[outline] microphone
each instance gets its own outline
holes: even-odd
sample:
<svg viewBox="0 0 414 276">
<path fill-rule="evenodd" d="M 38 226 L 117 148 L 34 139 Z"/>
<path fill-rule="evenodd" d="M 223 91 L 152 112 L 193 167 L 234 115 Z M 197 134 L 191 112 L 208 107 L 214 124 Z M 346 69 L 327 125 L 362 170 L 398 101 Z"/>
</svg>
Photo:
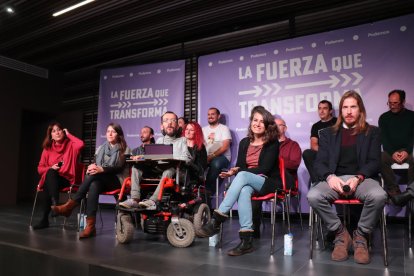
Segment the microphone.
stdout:
<svg viewBox="0 0 414 276">
<path fill-rule="evenodd" d="M 342 188 L 345 193 L 347 193 L 351 191 L 351 189 L 349 185 L 344 185 Z"/>
</svg>

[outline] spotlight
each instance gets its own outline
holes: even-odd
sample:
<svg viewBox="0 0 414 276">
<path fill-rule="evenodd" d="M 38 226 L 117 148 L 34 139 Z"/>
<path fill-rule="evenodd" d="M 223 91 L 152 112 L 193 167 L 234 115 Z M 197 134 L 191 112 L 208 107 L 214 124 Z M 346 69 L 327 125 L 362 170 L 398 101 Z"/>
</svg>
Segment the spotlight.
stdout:
<svg viewBox="0 0 414 276">
<path fill-rule="evenodd" d="M 13 14 L 15 12 L 13 8 L 11 7 L 7 7 L 5 8 L 6 10 L 9 14 Z"/>
</svg>

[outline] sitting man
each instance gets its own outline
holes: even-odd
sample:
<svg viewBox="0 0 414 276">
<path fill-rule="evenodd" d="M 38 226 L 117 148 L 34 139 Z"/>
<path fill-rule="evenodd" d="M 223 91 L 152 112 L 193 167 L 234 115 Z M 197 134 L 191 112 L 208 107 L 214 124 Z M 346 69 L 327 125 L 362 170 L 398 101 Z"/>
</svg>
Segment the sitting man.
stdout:
<svg viewBox="0 0 414 276">
<path fill-rule="evenodd" d="M 206 143 L 208 170 L 205 182 L 206 188 L 213 196 L 216 192 L 216 182 L 218 177 L 222 170 L 229 167 L 231 158 L 231 153 L 230 146 L 232 141 L 230 130 L 227 126 L 220 123 L 221 115 L 219 109 L 212 107 L 208 111 L 208 125 L 202 128 L 204 139 Z M 211 203 L 209 199 L 208 204 Z"/>
<path fill-rule="evenodd" d="M 136 165 L 133 165 L 131 169 L 131 198 L 119 203 L 119 205 L 125 208 L 137 208 L 139 203 L 141 194 L 140 191 L 140 183 L 142 179 L 143 175 L 150 175 L 154 172 L 153 168 L 149 166 L 145 166 L 141 165 L 139 169 Z M 132 150 L 131 160 L 139 160 L 145 153 L 145 144 L 155 144 L 154 135 L 154 131 L 150 126 L 146 126 L 141 129 L 141 133 L 140 137 L 142 144 L 138 147 Z"/>
<path fill-rule="evenodd" d="M 181 160 L 187 162 L 191 161 L 192 157 L 188 150 L 186 139 L 187 138 L 181 137 L 180 127 L 179 129 L 178 124 L 178 117 L 174 112 L 168 111 L 161 116 L 161 129 L 164 136 L 157 139 L 156 143 L 159 144 L 173 145 L 173 158 L 177 160 Z M 161 180 L 152 196 L 148 199 L 144 199 L 143 201 L 139 202 L 139 206 L 152 210 L 156 209 L 156 203 L 158 195 L 159 194 L 161 185 L 160 186 Z M 162 171 L 161 181 L 164 177 L 172 178 L 176 175 L 176 168 L 169 168 Z"/>
<path fill-rule="evenodd" d="M 321 120 L 312 125 L 311 131 L 310 144 L 310 149 L 306 149 L 303 153 L 303 159 L 306 167 L 310 175 L 310 180 L 312 184 L 318 182 L 318 178 L 315 173 L 313 168 L 313 164 L 316 158 L 317 153 L 319 146 L 318 142 L 319 140 L 319 132 L 324 129 L 328 127 L 333 126 L 336 122 L 337 118 L 333 116 L 333 107 L 331 102 L 327 100 L 321 100 L 318 105 L 318 114 Z"/>
<path fill-rule="evenodd" d="M 297 176 L 297 170 L 300 164 L 301 160 L 301 149 L 299 145 L 296 141 L 292 140 L 286 136 L 287 128 L 286 122 L 282 118 L 276 117 L 275 122 L 278 128 L 279 134 L 278 141 L 279 139 L 279 157 L 283 159 L 285 163 L 285 172 L 286 188 L 288 189 L 295 186 L 295 179 Z M 254 238 L 260 238 L 260 230 L 262 207 L 262 201 L 252 201 L 253 222 Z"/>
<path fill-rule="evenodd" d="M 388 95 L 388 101 L 389 111 L 382 114 L 379 119 L 378 124 L 381 130 L 381 138 L 383 146 L 381 172 L 384 179 L 385 188 L 394 204 L 404 206 L 414 195 L 414 161 L 413 157 L 414 117 L 414 112 L 405 108 L 405 91 L 401 90 L 393 90 Z M 390 166 L 394 163 L 400 164 L 408 162 L 409 166 L 407 178 L 409 185 L 406 191 L 401 194 L 398 184 L 396 182 L 396 176 Z"/>
<path fill-rule="evenodd" d="M 356 91 L 348 91 L 341 98 L 339 108 L 341 115 L 334 126 L 321 131 L 319 139 L 319 148 L 314 165 L 315 170 L 321 181 L 311 188 L 307 196 L 310 205 L 325 223 L 328 230 L 335 233 L 334 249 L 330 258 L 335 261 L 343 261 L 348 259 L 348 251 L 353 244 L 354 252 L 355 263 L 366 264 L 370 262 L 370 258 L 366 239 L 376 225 L 385 204 L 387 195 L 376 179 L 380 171 L 380 158 L 381 154 L 380 133 L 379 128 L 369 125 L 366 121 L 366 111 L 361 97 Z M 363 202 L 363 207 L 357 229 L 353 233 L 353 241 L 348 231 L 341 222 L 330 204 L 338 198 L 350 196 Z"/>
</svg>

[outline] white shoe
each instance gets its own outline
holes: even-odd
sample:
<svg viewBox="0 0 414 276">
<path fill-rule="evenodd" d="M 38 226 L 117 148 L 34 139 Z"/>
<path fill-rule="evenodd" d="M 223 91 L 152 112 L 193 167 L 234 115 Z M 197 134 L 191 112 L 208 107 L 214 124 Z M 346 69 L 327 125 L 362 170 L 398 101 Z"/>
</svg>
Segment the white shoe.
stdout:
<svg viewBox="0 0 414 276">
<path fill-rule="evenodd" d="M 144 200 L 138 203 L 140 207 L 145 208 L 148 210 L 155 210 L 156 208 L 156 204 L 153 200 L 149 199 L 144 199 Z"/>
<path fill-rule="evenodd" d="M 121 206 L 125 208 L 129 208 L 127 209 L 134 208 L 139 208 L 139 202 L 138 204 L 137 200 L 131 198 L 129 199 L 128 199 L 118 204 Z"/>
</svg>

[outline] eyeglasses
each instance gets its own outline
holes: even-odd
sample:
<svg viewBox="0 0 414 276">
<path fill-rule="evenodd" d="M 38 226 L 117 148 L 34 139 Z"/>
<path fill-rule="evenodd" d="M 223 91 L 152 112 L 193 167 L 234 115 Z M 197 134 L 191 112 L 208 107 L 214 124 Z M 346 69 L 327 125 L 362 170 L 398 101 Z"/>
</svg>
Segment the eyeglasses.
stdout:
<svg viewBox="0 0 414 276">
<path fill-rule="evenodd" d="M 388 107 L 389 106 L 393 106 L 401 104 L 401 102 L 387 102 Z"/>
<path fill-rule="evenodd" d="M 177 119 L 163 119 L 163 123 L 176 123 L 177 121 Z"/>
</svg>

